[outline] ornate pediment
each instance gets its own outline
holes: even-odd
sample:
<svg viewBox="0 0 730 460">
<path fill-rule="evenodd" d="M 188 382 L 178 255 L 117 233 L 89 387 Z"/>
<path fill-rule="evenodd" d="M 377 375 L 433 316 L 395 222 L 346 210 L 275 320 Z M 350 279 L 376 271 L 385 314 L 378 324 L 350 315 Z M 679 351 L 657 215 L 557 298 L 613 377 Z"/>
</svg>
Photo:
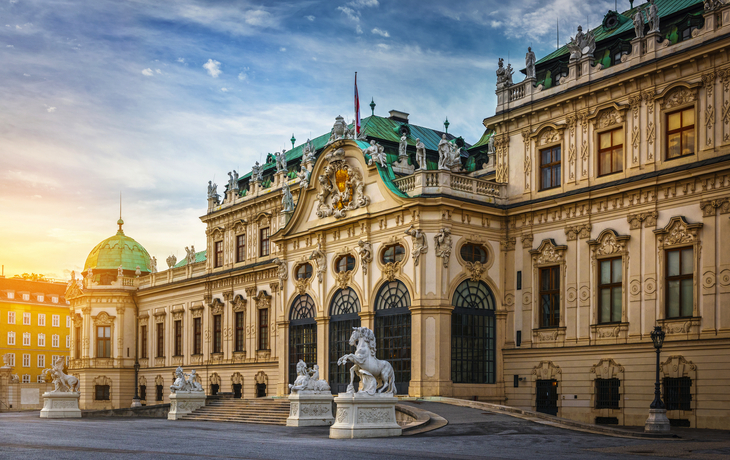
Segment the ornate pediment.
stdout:
<svg viewBox="0 0 730 460">
<path fill-rule="evenodd" d="M 214 298 L 211 303 L 210 306 L 210 310 L 213 315 L 217 315 L 222 314 L 224 306 L 224 303 L 218 298 Z"/>
<path fill-rule="evenodd" d="M 271 303 L 271 296 L 266 293 L 266 291 L 260 291 L 254 298 L 254 300 L 258 309 L 265 309 L 270 307 Z"/>
<path fill-rule="evenodd" d="M 626 252 L 626 244 L 630 236 L 626 236 L 618 235 L 613 229 L 607 229 L 602 231 L 596 239 L 588 241 L 588 243 L 596 256 L 607 255 L 622 254 Z"/>
<path fill-rule="evenodd" d="M 618 378 L 619 374 L 624 372 L 624 367 L 616 363 L 613 359 L 609 358 L 605 358 L 600 360 L 597 364 L 592 367 L 590 372 L 598 378 L 605 379 Z"/>
<path fill-rule="evenodd" d="M 615 125 L 619 125 L 623 120 L 621 115 L 615 108 L 609 108 L 601 111 L 598 115 L 593 121 L 596 128 L 600 129 L 609 127 Z"/>
<path fill-rule="evenodd" d="M 247 222 L 245 219 L 239 219 L 235 221 L 234 222 L 232 227 L 235 233 L 240 233 L 245 230 L 245 229 Z"/>
<path fill-rule="evenodd" d="M 83 293 L 81 289 L 82 285 L 82 281 L 71 280 L 66 288 L 65 297 L 68 301 L 76 297 L 83 295 Z"/>
<path fill-rule="evenodd" d="M 682 86 L 676 88 L 669 92 L 667 96 L 665 96 L 663 106 L 664 109 L 669 109 L 689 103 L 695 101 L 696 97 L 696 90 L 692 89 Z"/>
<path fill-rule="evenodd" d="M 110 326 L 113 324 L 115 317 L 111 316 L 107 313 L 103 311 L 93 318 L 94 324 L 97 326 Z"/>
<path fill-rule="evenodd" d="M 538 265 L 561 263 L 564 261 L 564 253 L 568 246 L 562 245 L 558 246 L 553 239 L 544 239 L 538 248 L 529 252 L 533 257 L 533 261 Z"/>
<path fill-rule="evenodd" d="M 562 370 L 551 361 L 547 360 L 543 360 L 538 365 L 533 368 L 532 374 L 536 376 L 537 379 L 544 380 L 550 380 L 557 379 L 562 375 Z"/>
<path fill-rule="evenodd" d="M 234 312 L 244 312 L 246 308 L 247 303 L 247 299 L 245 299 L 240 293 L 233 298 L 232 304 L 232 308 Z"/>
<path fill-rule="evenodd" d="M 558 142 L 561 140 L 560 132 L 552 128 L 547 128 L 539 135 L 538 140 L 539 145 L 543 145 Z"/>
<path fill-rule="evenodd" d="M 688 223 L 683 216 L 676 216 L 671 218 L 668 224 L 662 229 L 653 230 L 658 238 L 658 243 L 660 247 L 673 246 L 683 244 L 694 244 L 697 240 L 698 232 L 702 227 L 703 223 Z"/>
<path fill-rule="evenodd" d="M 325 155 L 324 160 L 329 162 L 318 179 L 317 209 L 316 213 L 319 218 L 333 216 L 338 219 L 345 217 L 347 211 L 367 206 L 370 202 L 370 198 L 364 194 L 364 185 L 361 172 L 355 167 L 350 165 L 345 161 L 345 150 L 341 148 Z"/>
<path fill-rule="evenodd" d="M 667 376 L 673 378 L 687 377 L 688 376 L 692 377 L 698 367 L 693 362 L 687 361 L 682 355 L 675 355 L 669 357 L 661 366 L 663 373 Z"/>
<path fill-rule="evenodd" d="M 216 226 L 214 227 L 209 227 L 206 232 L 212 239 L 216 239 L 223 238 L 225 230 L 225 227 L 220 226 Z"/>
</svg>

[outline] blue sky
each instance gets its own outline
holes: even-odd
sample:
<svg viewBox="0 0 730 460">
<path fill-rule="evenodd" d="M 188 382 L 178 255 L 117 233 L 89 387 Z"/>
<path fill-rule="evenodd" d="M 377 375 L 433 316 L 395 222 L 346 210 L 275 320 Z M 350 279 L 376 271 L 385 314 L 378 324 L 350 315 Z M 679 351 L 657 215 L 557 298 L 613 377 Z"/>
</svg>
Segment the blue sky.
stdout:
<svg viewBox="0 0 730 460">
<path fill-rule="evenodd" d="M 615 1 L 407 1 L 378 0 L 275 2 L 190 0 L 149 2 L 138 1 L 0 0 L 0 155 L 0 262 L 8 275 L 32 271 L 66 279 L 70 270 L 80 270 L 91 247 L 116 231 L 119 193 L 123 193 L 125 230 L 157 257 L 159 267 L 171 252 L 181 258 L 187 245 L 205 248 L 204 226 L 198 218 L 205 213 L 207 180 L 226 183 L 226 173 L 235 168 L 242 174 L 267 153 L 290 147 L 292 133 L 299 143 L 329 130 L 338 114 L 352 121 L 353 76 L 357 70 L 363 117 L 368 115 L 371 96 L 376 102 L 375 114 L 385 116 L 392 109 L 409 112 L 411 123 L 441 129 L 445 116 L 451 121 L 449 131 L 473 143 L 483 133 L 482 119 L 494 113 L 496 62 L 502 56 L 520 70 L 527 47 L 531 45 L 539 58 L 555 49 L 555 23 L 559 16 L 563 44 L 580 24 L 596 27 Z M 630 5 L 626 0 L 618 2 L 621 12 Z"/>
</svg>

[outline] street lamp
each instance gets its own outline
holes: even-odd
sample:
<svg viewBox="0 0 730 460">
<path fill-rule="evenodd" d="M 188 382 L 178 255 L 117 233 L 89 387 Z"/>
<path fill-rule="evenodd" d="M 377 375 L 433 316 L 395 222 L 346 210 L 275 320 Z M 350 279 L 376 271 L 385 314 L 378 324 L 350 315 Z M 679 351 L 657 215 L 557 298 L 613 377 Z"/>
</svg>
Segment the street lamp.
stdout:
<svg viewBox="0 0 730 460">
<path fill-rule="evenodd" d="M 669 421 L 666 415 L 666 410 L 661 398 L 660 387 L 660 353 L 665 336 L 665 332 L 661 330 L 661 326 L 656 326 L 650 335 L 656 352 L 656 369 L 655 392 L 654 399 L 650 406 L 650 413 L 645 425 L 645 432 L 666 432 L 670 431 L 670 426 Z"/>
</svg>

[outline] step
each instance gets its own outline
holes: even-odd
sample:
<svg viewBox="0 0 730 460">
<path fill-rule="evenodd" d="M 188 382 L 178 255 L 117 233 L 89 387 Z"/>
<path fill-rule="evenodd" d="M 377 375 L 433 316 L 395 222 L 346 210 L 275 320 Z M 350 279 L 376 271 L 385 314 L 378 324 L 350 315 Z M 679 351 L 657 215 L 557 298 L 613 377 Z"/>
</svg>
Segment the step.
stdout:
<svg viewBox="0 0 730 460">
<path fill-rule="evenodd" d="M 183 417 L 184 420 L 258 424 L 273 425 L 285 425 L 289 415 L 290 407 L 288 400 L 253 400 L 231 399 L 214 399 L 204 406 Z"/>
</svg>

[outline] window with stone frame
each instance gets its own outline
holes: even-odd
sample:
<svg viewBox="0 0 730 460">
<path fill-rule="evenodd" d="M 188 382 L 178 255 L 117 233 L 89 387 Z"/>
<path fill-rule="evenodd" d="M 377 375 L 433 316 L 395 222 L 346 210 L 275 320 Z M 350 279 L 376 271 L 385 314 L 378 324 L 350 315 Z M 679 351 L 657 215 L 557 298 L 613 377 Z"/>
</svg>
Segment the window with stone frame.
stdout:
<svg viewBox="0 0 730 460">
<path fill-rule="evenodd" d="M 15 312 L 9 311 L 8 314 L 8 324 L 15 324 L 16 320 L 15 319 Z"/>
<path fill-rule="evenodd" d="M 597 378 L 594 380 L 595 390 L 595 409 L 620 409 L 620 379 L 616 378 Z"/>
<path fill-rule="evenodd" d="M 561 147 L 560 145 L 540 150 L 540 190 L 546 190 L 562 186 L 561 185 Z"/>
<path fill-rule="evenodd" d="M 29 354 L 23 354 L 23 359 L 22 366 L 25 367 L 30 367 L 30 363 L 31 355 Z"/>
<path fill-rule="evenodd" d="M 609 323 L 620 322 L 622 317 L 622 300 L 623 278 L 622 257 L 614 257 L 616 258 L 602 259 L 597 261 L 599 270 L 598 277 L 598 323 Z"/>
<path fill-rule="evenodd" d="M 97 349 L 96 358 L 111 358 L 111 326 L 97 326 L 96 329 L 97 333 L 96 338 Z"/>
<path fill-rule="evenodd" d="M 355 266 L 355 259 L 351 254 L 347 254 L 341 256 L 336 259 L 335 264 L 336 272 L 340 273 L 354 270 Z"/>
<path fill-rule="evenodd" d="M 37 357 L 37 367 L 42 369 L 43 368 L 45 367 L 45 355 L 43 354 L 38 354 Z"/>
<path fill-rule="evenodd" d="M 37 337 L 38 339 L 38 347 L 43 347 L 47 346 L 44 344 L 46 343 L 45 338 L 45 334 L 43 333 L 39 333 Z"/>
<path fill-rule="evenodd" d="M 394 244 L 385 247 L 381 254 L 383 255 L 381 260 L 383 264 L 391 263 L 400 262 L 404 259 L 405 255 L 405 249 L 403 245 L 399 244 Z"/>
<path fill-rule="evenodd" d="M 164 397 L 163 392 L 163 385 L 158 385 L 160 384 L 156 385 L 156 401 L 163 401 Z"/>
<path fill-rule="evenodd" d="M 560 313 L 560 265 L 539 268 L 539 307 L 540 327 L 544 328 L 559 327 Z"/>
<path fill-rule="evenodd" d="M 467 243 L 461 246 L 460 253 L 461 258 L 466 262 L 472 262 L 470 263 L 478 262 L 482 264 L 485 264 L 487 260 L 487 252 L 481 245 L 473 243 Z"/>
<path fill-rule="evenodd" d="M 7 355 L 9 360 L 8 360 L 7 364 L 11 367 L 15 367 L 15 354 L 13 353 L 8 353 Z"/>
<path fill-rule="evenodd" d="M 308 263 L 305 263 L 298 266 L 295 271 L 296 275 L 296 279 L 307 279 L 311 278 L 313 273 L 313 269 L 312 265 Z"/>
<path fill-rule="evenodd" d="M 160 358 L 164 357 L 164 323 L 160 322 L 161 323 L 157 323 L 157 344 L 156 357 Z"/>
<path fill-rule="evenodd" d="M 56 334 L 52 335 L 52 347 L 57 348 L 61 347 L 60 346 L 60 336 Z"/>
<path fill-rule="evenodd" d="M 148 342 L 147 329 L 147 325 L 141 325 L 140 328 L 140 358 L 144 359 L 148 358 Z"/>
<path fill-rule="evenodd" d="M 691 392 L 692 380 L 690 377 L 680 377 L 676 378 L 668 377 L 663 378 L 662 393 L 662 398 L 667 411 L 677 410 L 688 411 L 692 411 L 691 406 L 692 396 Z"/>
<path fill-rule="evenodd" d="M 174 323 L 174 356 L 182 356 L 182 320 L 175 320 Z"/>
<path fill-rule="evenodd" d="M 23 333 L 23 346 L 30 346 L 31 342 L 31 334 L 29 333 Z"/>
<path fill-rule="evenodd" d="M 197 355 L 202 354 L 202 318 L 198 317 L 193 318 L 193 354 Z"/>
<path fill-rule="evenodd" d="M 270 230 L 268 227 L 260 230 L 260 257 L 269 256 L 270 252 L 270 239 L 269 241 L 270 234 Z"/>
<path fill-rule="evenodd" d="M 24 314 L 23 312 L 23 325 L 30 325 L 31 323 L 31 315 L 29 312 L 25 312 Z"/>
<path fill-rule="evenodd" d="M 666 138 L 666 159 L 669 160 L 695 154 L 695 111 L 694 107 L 687 108 L 666 114 L 666 127 L 667 131 Z"/>
<path fill-rule="evenodd" d="M 222 315 L 213 315 L 213 353 L 222 353 Z"/>
<path fill-rule="evenodd" d="M 141 401 L 146 401 L 146 385 L 142 384 L 143 385 L 139 385 L 139 397 Z"/>
<path fill-rule="evenodd" d="M 52 315 L 52 327 L 60 327 L 60 315 Z"/>
<path fill-rule="evenodd" d="M 31 381 L 31 376 L 27 374 L 24 374 L 22 377 L 22 383 L 30 383 Z"/>
<path fill-rule="evenodd" d="M 269 335 L 268 331 L 269 325 L 269 312 L 268 308 L 258 309 L 259 319 L 259 345 L 258 350 L 269 350 Z"/>
<path fill-rule="evenodd" d="M 245 261 L 246 257 L 245 258 L 246 240 L 246 234 L 241 234 L 236 236 L 236 262 L 239 263 Z"/>
<path fill-rule="evenodd" d="M 665 278 L 666 286 L 666 297 L 665 302 L 666 308 L 665 317 L 670 318 L 691 317 L 693 313 L 694 294 L 693 289 L 694 255 L 692 247 L 665 249 L 666 261 L 666 274 Z"/>
<path fill-rule="evenodd" d="M 44 314 L 38 314 L 38 326 L 40 326 L 44 327 L 46 323 L 46 315 Z"/>
<path fill-rule="evenodd" d="M 11 331 L 10 330 L 7 334 L 7 345 L 15 345 L 16 340 L 15 339 L 15 332 Z"/>
<path fill-rule="evenodd" d="M 234 351 L 239 352 L 244 351 L 244 339 L 245 335 L 244 322 L 244 312 L 240 311 L 235 313 L 235 330 Z"/>
<path fill-rule="evenodd" d="M 623 171 L 624 141 L 624 132 L 623 127 L 609 131 L 598 133 L 598 176 L 604 176 L 621 172 Z"/>
<path fill-rule="evenodd" d="M 217 241 L 215 242 L 214 243 L 214 268 L 218 268 L 223 266 L 223 242 L 221 241 Z"/>
</svg>

